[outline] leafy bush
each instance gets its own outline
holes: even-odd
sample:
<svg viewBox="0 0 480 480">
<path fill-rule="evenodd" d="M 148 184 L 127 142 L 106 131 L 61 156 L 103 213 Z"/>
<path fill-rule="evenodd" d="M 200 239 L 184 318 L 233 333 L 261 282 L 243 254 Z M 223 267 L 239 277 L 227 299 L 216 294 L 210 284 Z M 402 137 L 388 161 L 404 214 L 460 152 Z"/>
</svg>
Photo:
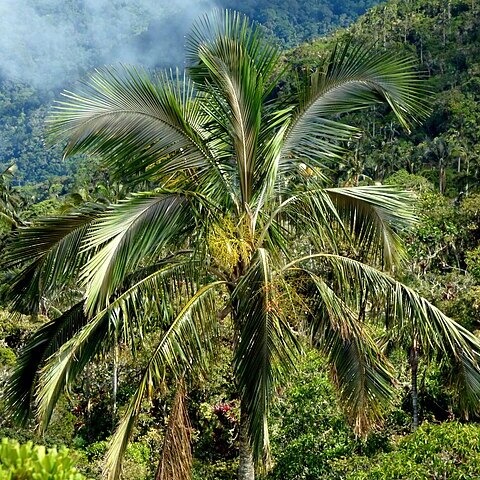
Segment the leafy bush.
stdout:
<svg viewBox="0 0 480 480">
<path fill-rule="evenodd" d="M 348 480 L 383 480 L 406 479 L 413 480 L 428 479 L 442 479 L 457 480 L 477 478 L 480 471 L 480 424 L 460 424 L 456 422 L 445 422 L 441 424 L 424 424 L 416 432 L 405 437 L 400 440 L 396 449 L 392 452 L 380 454 L 373 458 L 356 456 L 337 462 L 336 469 L 340 478 Z"/>
<path fill-rule="evenodd" d="M 195 459 L 193 465 L 192 480 L 237 480 L 238 464 L 238 460 L 236 459 L 232 460 L 230 459 L 222 461 L 223 460 L 215 460 L 208 464 Z"/>
<path fill-rule="evenodd" d="M 282 394 L 276 402 L 272 411 L 272 451 L 276 463 L 267 478 L 277 480 L 316 480 L 322 478 L 332 478 L 331 459 L 352 455 L 358 444 L 338 407 L 334 391 L 326 373 L 325 365 L 319 354 L 311 351 L 295 373 L 295 380 Z"/>
<path fill-rule="evenodd" d="M 467 267 L 469 271 L 473 276 L 478 283 L 480 283 L 480 245 L 474 249 L 466 252 L 466 259 Z"/>
<path fill-rule="evenodd" d="M 148 444 L 137 442 L 132 442 L 128 445 L 122 465 L 122 474 L 121 478 L 127 480 L 133 479 L 138 480 L 145 480 L 153 478 L 154 472 L 157 466 L 157 459 L 152 459 L 152 453 Z M 102 473 L 102 469 L 104 461 L 104 457 L 108 449 L 108 441 L 100 441 L 88 445 L 85 449 L 85 455 L 89 465 L 82 465 L 82 468 L 90 475 L 100 478 Z"/>
<path fill-rule="evenodd" d="M 34 446 L 32 442 L 21 445 L 16 441 L 7 438 L 3 438 L 0 445 L 0 480 L 85 480 L 84 476 L 78 472 L 74 465 L 75 458 L 68 449 L 64 448 L 57 449 L 53 448 L 47 449 L 43 446 Z"/>
<path fill-rule="evenodd" d="M 6 346 L 5 346 L 0 343 L 0 368 L 3 367 L 8 367 L 14 365 L 16 359 L 14 351 L 10 348 Z"/>
</svg>

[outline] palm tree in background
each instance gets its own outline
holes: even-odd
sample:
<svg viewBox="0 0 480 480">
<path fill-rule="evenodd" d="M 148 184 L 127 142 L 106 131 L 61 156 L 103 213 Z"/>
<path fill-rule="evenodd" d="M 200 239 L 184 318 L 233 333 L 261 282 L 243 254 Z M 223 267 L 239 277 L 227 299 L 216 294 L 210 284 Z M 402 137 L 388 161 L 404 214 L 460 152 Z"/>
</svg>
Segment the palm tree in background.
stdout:
<svg viewBox="0 0 480 480">
<path fill-rule="evenodd" d="M 0 223 L 10 229 L 14 229 L 25 224 L 19 217 L 19 211 L 21 206 L 22 200 L 16 191 L 12 188 L 11 183 L 14 176 L 17 170 L 17 166 L 14 163 L 3 170 L 0 174 Z"/>
<path fill-rule="evenodd" d="M 73 214 L 46 219 L 19 232 L 8 253 L 7 266 L 27 265 L 10 288 L 15 310 L 35 313 L 42 298 L 80 282 L 84 289 L 84 297 L 58 318 L 44 325 L 32 338 L 20 356 L 5 393 L 13 417 L 24 422 L 33 408 L 41 428 L 46 428 L 60 394 L 98 354 L 110 350 L 116 340 L 141 349 L 147 330 L 157 332 L 158 342 L 112 438 L 104 472 L 109 479 L 119 478 L 121 460 L 142 404 L 169 377 L 178 388 L 157 478 L 188 479 L 188 422 L 182 400 L 190 382 L 208 369 L 216 350 L 220 324 L 230 319 L 232 325 L 233 371 L 241 406 L 239 479 L 254 479 L 254 466 L 265 469 L 269 462 L 268 411 L 274 391 L 301 353 L 300 325 L 286 313 L 296 284 L 308 285 L 307 320 L 303 326 L 328 358 L 341 401 L 357 433 L 363 433 L 381 418 L 381 406 L 392 397 L 392 374 L 389 364 L 377 347 L 367 321 L 372 303 L 399 330 L 414 318 L 428 343 L 456 358 L 468 370 L 463 387 L 473 407 L 478 403 L 476 338 L 386 272 L 400 267 L 403 249 L 395 230 L 412 222 L 408 196 L 386 187 L 330 188 L 324 165 L 342 158 L 342 144 L 359 132 L 338 120 L 343 113 L 387 101 L 405 128 L 427 113 L 421 84 L 416 78 L 410 61 L 349 44 L 337 47 L 291 96 L 275 97 L 281 52 L 264 41 L 260 29 L 241 15 L 227 11 L 200 19 L 187 41 L 187 74 L 162 73 L 153 77 L 135 68 L 105 69 L 95 72 L 79 93 L 67 93 L 50 118 L 52 134 L 60 141 L 66 140 L 65 156 L 83 152 L 101 157 L 114 178 L 129 179 L 131 189 L 144 184 L 151 188 L 108 207 L 88 203 Z"/>
</svg>

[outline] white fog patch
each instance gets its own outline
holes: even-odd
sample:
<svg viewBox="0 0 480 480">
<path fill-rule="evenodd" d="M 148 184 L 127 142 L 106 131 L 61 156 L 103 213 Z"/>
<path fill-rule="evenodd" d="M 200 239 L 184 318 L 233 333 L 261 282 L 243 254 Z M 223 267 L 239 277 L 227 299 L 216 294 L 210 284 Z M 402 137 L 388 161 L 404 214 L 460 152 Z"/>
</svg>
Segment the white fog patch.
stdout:
<svg viewBox="0 0 480 480">
<path fill-rule="evenodd" d="M 72 0 L 68 3 L 63 0 L 0 0 L 0 74 L 6 78 L 27 83 L 41 89 L 53 89 L 73 81 L 97 66 L 125 63 L 147 67 L 162 66 L 183 66 L 185 36 L 194 20 L 216 7 L 214 0 Z"/>
</svg>

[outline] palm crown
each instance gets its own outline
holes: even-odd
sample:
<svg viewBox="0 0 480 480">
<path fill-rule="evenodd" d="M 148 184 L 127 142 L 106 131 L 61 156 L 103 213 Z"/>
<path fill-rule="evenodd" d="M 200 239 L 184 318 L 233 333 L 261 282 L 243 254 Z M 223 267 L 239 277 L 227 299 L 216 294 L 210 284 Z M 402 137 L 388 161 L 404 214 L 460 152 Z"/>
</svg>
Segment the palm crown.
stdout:
<svg viewBox="0 0 480 480">
<path fill-rule="evenodd" d="M 291 279 L 309 284 L 308 329 L 330 361 L 339 392 L 357 432 L 363 432 L 381 416 L 379 405 L 391 395 L 391 372 L 370 332 L 364 317 L 373 301 L 394 330 L 405 331 L 413 319 L 426 347 L 447 351 L 462 367 L 464 387 L 472 406 L 478 401 L 477 341 L 472 335 L 380 269 L 393 269 L 402 260 L 402 247 L 394 229 L 410 224 L 409 196 L 386 187 L 330 188 L 324 166 L 342 155 L 342 142 L 358 134 L 357 130 L 340 122 L 340 114 L 386 101 L 405 128 L 428 112 L 410 61 L 359 46 L 339 45 L 291 96 L 276 96 L 280 55 L 241 14 L 221 11 L 198 22 L 187 42 L 187 74 L 162 73 L 152 78 L 144 71 L 132 68 L 98 70 L 79 93 L 65 93 L 66 100 L 57 106 L 49 121 L 54 137 L 67 140 L 65 155 L 83 152 L 100 156 L 115 177 L 127 179 L 132 186 L 149 185 L 149 189 L 108 208 L 88 204 L 73 214 L 44 220 L 19 233 L 6 261 L 13 266 L 33 258 L 11 287 L 17 310 L 36 311 L 42 297 L 69 286 L 74 279 L 81 279 L 85 298 L 36 333 L 20 357 L 5 394 L 15 417 L 25 420 L 33 397 L 37 416 L 46 427 L 59 394 L 96 354 L 110 348 L 115 337 L 138 348 L 146 319 L 162 334 L 113 438 L 107 460 L 107 472 L 111 478 L 118 476 L 121 458 L 144 397 L 160 386 L 167 370 L 178 379 L 207 368 L 215 348 L 219 324 L 230 314 L 233 327 L 233 366 L 248 442 L 257 464 L 268 457 L 268 410 L 275 386 L 301 351 L 298 326 L 290 325 L 284 308 L 292 291 Z"/>
</svg>

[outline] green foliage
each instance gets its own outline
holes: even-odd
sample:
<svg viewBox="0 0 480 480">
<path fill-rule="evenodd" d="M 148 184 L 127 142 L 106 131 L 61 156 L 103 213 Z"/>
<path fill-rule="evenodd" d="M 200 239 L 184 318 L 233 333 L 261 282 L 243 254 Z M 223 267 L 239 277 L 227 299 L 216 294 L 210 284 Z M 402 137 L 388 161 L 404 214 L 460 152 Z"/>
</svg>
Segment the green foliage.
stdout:
<svg viewBox="0 0 480 480">
<path fill-rule="evenodd" d="M 336 467 L 342 478 L 349 480 L 385 480 L 404 479 L 417 480 L 440 478 L 447 478 L 451 480 L 459 480 L 477 478 L 480 467 L 480 426 L 476 424 L 463 425 L 456 422 L 445 422 L 439 425 L 424 424 L 413 434 L 407 436 L 399 441 L 397 446 L 392 452 L 380 454 L 373 458 L 361 457 L 353 457 L 337 462 Z"/>
<path fill-rule="evenodd" d="M 365 441 L 354 436 L 337 405 L 335 393 L 326 373 L 326 363 L 317 353 L 311 352 L 300 364 L 292 381 L 276 400 L 272 412 L 272 444 L 275 460 L 273 470 L 266 476 L 265 480 L 327 480 L 335 478 L 353 480 L 377 480 L 442 478 L 463 479 L 475 478 L 480 466 L 480 425 L 449 422 L 438 424 L 424 423 L 416 433 L 403 436 L 410 429 L 411 417 L 406 411 L 410 409 L 410 397 L 405 397 L 404 411 L 398 407 L 391 410 L 382 428 L 373 432 Z M 449 401 L 454 403 L 450 406 L 455 410 L 456 402 L 446 387 L 441 365 L 433 362 L 423 374 L 419 392 L 423 416 L 432 420 L 446 417 Z M 396 363 L 402 360 L 396 357 Z"/>
<path fill-rule="evenodd" d="M 217 460 L 213 461 L 208 464 L 200 461 L 194 461 L 192 476 L 192 480 L 237 480 L 238 463 L 238 459 L 233 460 Z"/>
<path fill-rule="evenodd" d="M 366 131 L 359 140 L 351 144 L 358 153 L 357 173 L 375 181 L 381 181 L 395 171 L 403 168 L 409 172 L 427 177 L 438 191 L 451 197 L 469 194 L 479 188 L 479 142 L 478 119 L 480 115 L 480 71 L 478 60 L 480 50 L 477 34 L 480 27 L 477 3 L 460 0 L 415 0 L 411 1 L 391 0 L 375 6 L 347 29 L 338 31 L 333 35 L 334 39 L 353 37 L 357 40 L 376 44 L 379 49 L 412 55 L 418 60 L 420 70 L 427 75 L 431 94 L 432 114 L 425 124 L 412 129 L 412 134 L 408 136 L 398 128 L 398 122 L 381 107 L 356 116 L 354 123 L 363 126 Z M 305 71 L 309 71 L 320 63 L 333 38 L 326 38 L 299 46 L 286 57 L 288 65 L 284 88 L 289 89 L 295 82 L 295 73 L 302 76 Z M 349 181 L 347 171 L 340 174 L 340 182 Z"/>
<path fill-rule="evenodd" d="M 14 365 L 16 357 L 14 351 L 10 348 L 6 346 L 5 346 L 0 343 L 0 368 L 5 367 L 5 366 L 10 367 Z"/>
<path fill-rule="evenodd" d="M 74 466 L 75 458 L 69 450 L 65 448 L 51 448 L 47 450 L 42 446 L 34 446 L 32 442 L 21 445 L 16 441 L 3 438 L 0 444 L 0 480 L 85 480 L 84 476 L 78 472 Z"/>
<path fill-rule="evenodd" d="M 472 250 L 466 252 L 466 260 L 467 268 L 470 274 L 475 278 L 476 282 L 480 284 L 480 245 Z"/>
<path fill-rule="evenodd" d="M 135 479 L 136 480 L 148 480 L 152 478 L 156 465 L 150 447 L 147 442 L 141 442 L 135 441 L 130 443 L 126 451 L 123 469 L 121 478 L 125 480 Z M 108 441 L 102 440 L 88 445 L 84 450 L 86 459 L 80 465 L 88 474 L 100 478 L 104 464 L 103 458 L 108 449 Z"/>
<path fill-rule="evenodd" d="M 258 466 L 269 458 L 268 414 L 271 400 L 302 350 L 280 298 L 290 290 L 284 287 L 294 275 L 303 277 L 310 287 L 311 307 L 303 332 L 310 332 L 331 365 L 340 399 L 356 432 L 363 434 L 384 416 L 382 407 L 394 398 L 391 368 L 366 323 L 366 305 L 375 304 L 404 332 L 415 318 L 425 341 L 471 366 L 478 340 L 457 326 L 424 299 L 380 269 L 399 266 L 403 252 L 397 231 L 411 224 L 410 196 L 390 187 L 328 188 L 327 166 L 338 160 L 360 130 L 341 121 L 344 113 L 387 102 L 401 126 L 409 128 L 429 110 L 411 61 L 347 41 L 335 46 L 293 95 L 271 100 L 279 54 L 243 16 L 226 11 L 199 22 L 187 43 L 188 80 L 166 73 L 152 79 L 143 71 L 131 68 L 98 70 L 78 94 L 68 93 L 51 118 L 52 133 L 67 143 L 65 154 L 87 153 L 99 155 L 117 181 L 128 178 L 131 189 L 143 185 L 151 191 L 135 194 L 109 208 L 54 218 L 20 231 L 8 252 L 9 265 L 28 265 L 12 288 L 12 299 L 28 299 L 33 312 L 48 298 L 80 281 L 85 298 L 40 330 L 29 342 L 8 385 L 6 398 L 14 415 L 26 420 L 33 399 L 42 428 L 46 428 L 61 392 L 80 376 L 85 365 L 121 341 L 135 352 L 144 346 L 144 334 L 154 324 L 156 346 L 150 349 L 147 362 L 110 443 L 105 465 L 109 478 L 119 478 L 121 460 L 146 402 L 172 378 L 196 377 L 205 371 L 217 349 L 219 322 L 231 315 L 232 375 L 245 420 L 243 425 Z M 226 399 L 215 405 L 216 422 L 204 415 L 231 445 L 238 419 L 232 400 Z M 332 445 L 326 434 L 321 448 L 332 456 L 346 453 L 350 447 L 346 425 L 344 438 Z M 316 438 L 307 434 L 301 443 L 290 437 L 289 444 L 305 450 Z M 465 383 L 475 384 L 477 371 L 474 364 Z M 383 438 L 377 436 L 368 448 L 377 449 Z M 302 246 L 309 244 L 311 255 L 305 258 Z M 183 413 L 176 421 L 187 426 Z M 478 391 L 468 391 L 475 400 Z M 305 238 L 299 249 L 298 236 Z M 359 179 L 355 169 L 353 185 Z"/>
<path fill-rule="evenodd" d="M 327 375 L 325 362 L 317 353 L 311 352 L 299 367 L 294 379 L 275 402 L 272 411 L 272 445 L 275 462 L 274 468 L 267 478 L 278 480 L 311 480 L 331 477 L 332 473 L 331 460 L 339 457 L 352 455 L 358 445 L 354 436 L 339 408 L 336 399 L 336 395 Z"/>
<path fill-rule="evenodd" d="M 393 185 L 403 189 L 412 191 L 418 193 L 430 192 L 434 189 L 432 183 L 428 181 L 428 179 L 423 176 L 409 173 L 404 169 L 401 169 L 391 175 L 383 182 L 387 185 Z"/>
<path fill-rule="evenodd" d="M 237 0 L 223 0 L 219 3 L 224 7 L 240 11 L 263 25 L 270 34 L 284 46 L 291 47 L 310 39 L 326 35 L 337 28 L 347 26 L 369 8 L 378 3 L 378 0 L 365 0 L 361 1 L 345 0 L 340 1 L 328 0 L 318 0 L 314 2 L 302 0 L 291 0 L 287 1 L 277 0 L 245 0 L 241 2 Z"/>
</svg>

